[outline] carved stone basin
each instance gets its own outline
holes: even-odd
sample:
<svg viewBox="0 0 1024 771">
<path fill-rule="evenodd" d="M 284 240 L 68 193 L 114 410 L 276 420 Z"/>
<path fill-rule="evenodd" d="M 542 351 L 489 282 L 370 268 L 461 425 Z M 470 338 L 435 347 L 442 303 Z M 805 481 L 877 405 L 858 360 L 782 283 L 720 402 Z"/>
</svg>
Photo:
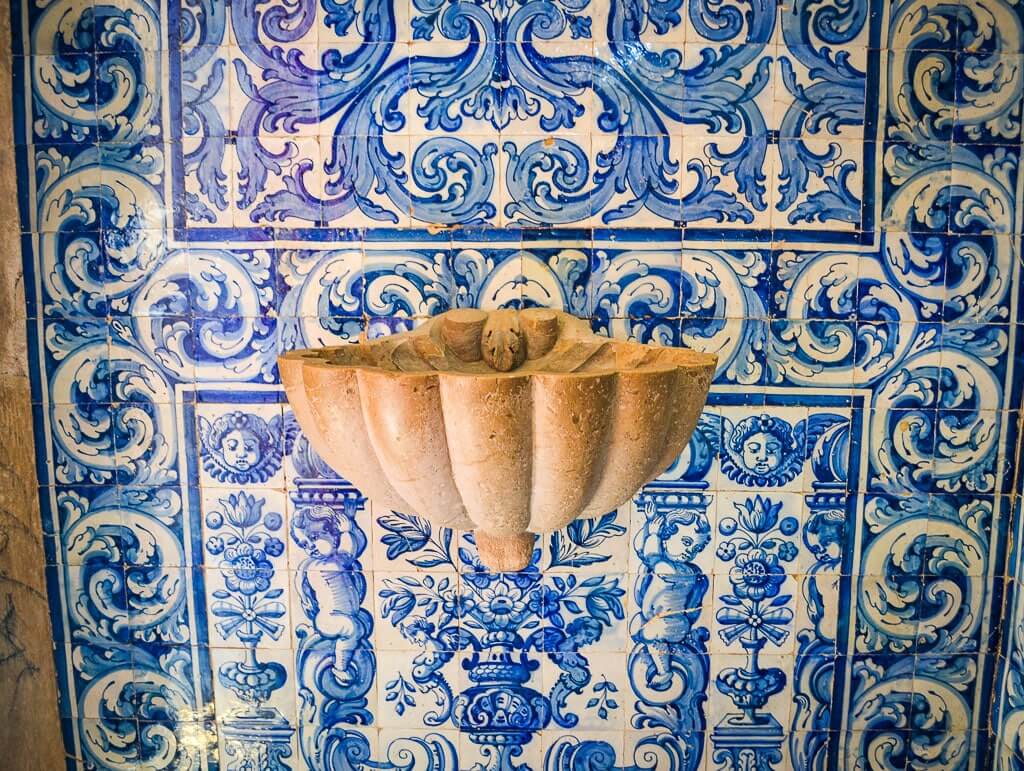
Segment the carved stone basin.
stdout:
<svg viewBox="0 0 1024 771">
<path fill-rule="evenodd" d="M 536 534 L 561 528 L 577 518 L 601 515 L 621 505 L 670 465 L 687 444 L 706 400 L 717 357 L 679 348 L 659 348 L 601 337 L 591 332 L 587 321 L 546 309 L 483 311 L 465 309 L 445 313 L 409 332 L 353 345 L 294 351 L 279 357 L 281 376 L 298 422 L 322 458 L 362 490 L 376 505 L 425 517 L 437 525 L 473 530 L 482 562 L 495 571 L 519 570 L 529 563 Z"/>
</svg>

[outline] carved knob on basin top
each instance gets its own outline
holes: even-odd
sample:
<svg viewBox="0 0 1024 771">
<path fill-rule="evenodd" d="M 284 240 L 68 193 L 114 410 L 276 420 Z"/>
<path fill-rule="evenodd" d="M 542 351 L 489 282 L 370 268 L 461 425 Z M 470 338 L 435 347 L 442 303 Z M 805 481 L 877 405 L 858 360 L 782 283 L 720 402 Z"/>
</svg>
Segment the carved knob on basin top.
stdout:
<svg viewBox="0 0 1024 771">
<path fill-rule="evenodd" d="M 489 314 L 483 328 L 481 347 L 484 360 L 489 366 L 497 371 L 506 372 L 516 369 L 526 360 L 527 348 L 523 333 L 519 323 L 519 315 L 516 311 L 504 310 Z"/>
<path fill-rule="evenodd" d="M 559 337 L 559 322 L 556 312 L 543 309 L 532 309 L 526 312 L 507 310 L 488 312 L 475 309 L 458 309 L 444 314 L 440 326 L 440 337 L 444 345 L 462 362 L 471 363 L 483 360 L 493 371 L 504 372 L 516 370 L 527 360 L 534 360 L 542 357 L 551 351 Z"/>
<path fill-rule="evenodd" d="M 409 332 L 354 345 L 286 353 L 279 360 L 282 380 L 298 422 L 319 455 L 380 507 L 422 516 L 438 525 L 475 531 L 482 562 L 495 570 L 520 570 L 529 564 L 536 534 L 563 527 L 578 517 L 595 517 L 617 508 L 668 467 L 685 447 L 704 404 L 717 361 L 714 355 L 605 338 L 593 333 L 587 321 L 546 309 L 486 311 L 462 309 L 443 314 Z"/>
<path fill-rule="evenodd" d="M 452 351 L 459 360 L 469 363 L 479 361 L 482 357 L 481 345 L 484 328 L 488 316 L 485 312 L 474 309 L 458 309 L 444 314 L 440 327 L 440 335 L 443 341 Z"/>
</svg>

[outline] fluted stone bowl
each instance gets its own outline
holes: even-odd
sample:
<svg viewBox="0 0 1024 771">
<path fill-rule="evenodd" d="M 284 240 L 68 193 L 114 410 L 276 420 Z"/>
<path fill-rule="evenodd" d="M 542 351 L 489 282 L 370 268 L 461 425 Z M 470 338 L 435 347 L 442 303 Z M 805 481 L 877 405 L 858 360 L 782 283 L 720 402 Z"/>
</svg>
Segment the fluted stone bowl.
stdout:
<svg viewBox="0 0 1024 771">
<path fill-rule="evenodd" d="M 578 517 L 598 516 L 620 506 L 670 465 L 687 444 L 707 397 L 718 357 L 680 348 L 658 348 L 594 335 L 587 322 L 564 313 L 544 309 L 485 311 L 464 309 L 441 314 L 413 331 L 352 345 L 288 352 L 279 359 L 282 380 L 295 416 L 317 453 L 379 506 L 425 517 L 437 525 L 473 530 L 482 562 L 495 571 L 519 570 L 528 565 L 536 535 L 563 527 Z"/>
</svg>

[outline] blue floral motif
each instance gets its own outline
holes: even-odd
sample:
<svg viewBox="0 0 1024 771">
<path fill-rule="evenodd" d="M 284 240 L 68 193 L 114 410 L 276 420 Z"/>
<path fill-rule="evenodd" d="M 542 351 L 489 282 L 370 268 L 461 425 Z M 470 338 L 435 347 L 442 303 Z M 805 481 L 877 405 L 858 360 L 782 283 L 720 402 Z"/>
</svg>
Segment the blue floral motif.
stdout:
<svg viewBox="0 0 1024 771">
<path fill-rule="evenodd" d="M 787 577 L 782 564 L 793 561 L 797 554 L 797 546 L 783 537 L 794 535 L 798 529 L 798 521 L 790 516 L 780 518 L 782 504 L 759 496 L 736 505 L 738 518 L 726 517 L 719 522 L 718 531 L 727 538 L 718 545 L 717 554 L 721 560 L 734 563 L 728 575 L 733 594 L 721 597 L 730 606 L 719 610 L 719 620 L 729 625 L 742 625 L 738 631 L 723 630 L 722 635 L 728 643 L 745 633 L 752 640 L 763 634 L 779 644 L 787 634 L 760 628 L 764 623 L 783 624 L 792 619 L 792 613 L 786 607 L 765 615 L 762 610 L 764 600 L 772 600 L 771 605 L 775 607 L 785 604 L 791 597 L 778 594 Z"/>
<path fill-rule="evenodd" d="M 721 626 L 719 636 L 727 645 L 739 641 L 747 656 L 746 666 L 724 668 L 717 676 L 716 685 L 742 712 L 738 715 L 728 715 L 719 723 L 712 737 L 716 761 L 738 763 L 745 750 L 743 743 L 761 737 L 753 756 L 757 768 L 771 768 L 771 763 L 780 761 L 781 726 L 772 716 L 758 712 L 786 685 L 786 673 L 776 667 L 761 668 L 758 656 L 766 644 L 781 645 L 789 636 L 794 614 L 789 606 L 794 597 L 780 592 L 787 579 L 783 566 L 797 557 L 797 548 L 789 538 L 798 532 L 800 522 L 792 516 L 782 516 L 783 503 L 758 495 L 735 505 L 737 516 L 721 518 L 718 529 L 724 538 L 717 550 L 718 558 L 733 564 L 728 577 L 733 592 L 718 597 L 724 604 L 715 615 Z"/>
<path fill-rule="evenodd" d="M 269 587 L 269 574 L 272 570 L 271 564 L 266 558 L 263 551 L 255 548 L 251 544 L 246 543 L 226 548 L 224 554 L 224 563 L 227 567 L 226 583 L 229 589 L 247 596 L 266 591 Z"/>
<path fill-rule="evenodd" d="M 212 607 L 213 614 L 224 619 L 217 626 L 224 640 L 236 635 L 241 641 L 256 644 L 264 633 L 277 640 L 283 630 L 281 625 L 272 621 L 285 615 L 285 606 L 276 600 L 283 592 L 269 589 L 275 569 L 269 558 L 282 556 L 285 542 L 270 533 L 281 529 L 283 521 L 279 513 L 262 511 L 266 501 L 240 491 L 220 500 L 220 508 L 207 513 L 206 526 L 212 534 L 207 541 L 207 552 L 212 556 L 221 558 L 220 565 L 224 573 L 227 590 L 213 593 L 218 600 Z"/>
<path fill-rule="evenodd" d="M 213 590 L 210 612 L 218 621 L 215 626 L 223 641 L 236 638 L 246 651 L 244 660 L 226 662 L 218 667 L 218 680 L 247 704 L 248 709 L 232 716 L 225 727 L 227 753 L 236 758 L 228 767 L 242 771 L 250 767 L 254 757 L 262 757 L 265 767 L 274 771 L 288 769 L 284 759 L 291 755 L 289 741 L 292 731 L 287 722 L 276 710 L 261 708 L 287 681 L 287 672 L 279 662 L 259 662 L 256 650 L 265 636 L 276 641 L 286 629 L 278 620 L 286 615 L 286 605 L 279 600 L 285 592 L 279 588 L 270 588 L 275 568 L 270 558 L 280 557 L 285 551 L 284 541 L 272 533 L 282 530 L 282 514 L 264 510 L 265 499 L 240 491 L 220 499 L 218 508 L 208 511 L 205 522 L 210 535 L 206 544 L 207 554 L 219 558 L 226 588 Z"/>
<path fill-rule="evenodd" d="M 615 522 L 616 516 L 613 511 L 594 519 L 585 519 L 575 520 L 566 527 L 565 532 L 557 531 L 552 534 L 549 549 L 550 567 L 559 567 L 567 565 L 580 566 L 602 563 L 608 560 L 610 556 L 597 550 L 607 539 L 623 534 L 627 531 L 623 526 Z"/>
<path fill-rule="evenodd" d="M 770 554 L 761 549 L 756 548 L 750 551 L 742 553 L 735 557 L 735 567 L 730 571 L 729 578 L 733 586 L 733 593 L 739 598 L 758 600 L 774 597 L 784 580 L 785 576 L 779 564 L 779 557 L 783 555 L 780 548 L 780 555 Z M 718 554 L 722 555 L 724 550 L 720 549 Z"/>
<path fill-rule="evenodd" d="M 619 705 L 613 696 L 618 690 L 614 683 L 603 677 L 599 682 L 595 683 L 592 689 L 595 696 L 589 699 L 586 706 L 591 709 L 595 708 L 598 715 L 602 720 L 607 720 L 610 712 L 619 708 Z"/>
<path fill-rule="evenodd" d="M 550 583 L 542 583 L 542 575 L 535 565 L 517 574 L 491 574 L 482 569 L 467 535 L 454 555 L 448 534 L 439 541 L 430 536 L 430 526 L 423 522 L 415 529 L 426 536 L 404 555 L 414 565 L 420 553 L 445 557 L 443 565 L 464 571 L 462 592 L 448 577 L 404 577 L 386 580 L 380 593 L 384 617 L 412 643 L 424 649 L 412 662 L 411 678 L 401 673 L 386 685 L 387 698 L 399 713 L 417 704 L 411 682 L 437 706 L 425 719 L 428 724 L 439 726 L 449 721 L 469 732 L 472 741 L 486 747 L 498 739 L 494 733 L 502 725 L 516 737 L 511 743 L 501 739 L 500 763 L 510 762 L 550 719 L 567 728 L 577 724 L 578 716 L 566 709 L 568 696 L 582 693 L 591 680 L 588 662 L 581 650 L 601 639 L 603 630 L 624 617 L 623 590 L 616 579 L 598 575 L 580 581 L 573 575 L 552 577 Z M 464 664 L 473 686 L 454 694 L 440 669 L 460 650 L 472 651 Z M 547 656 L 561 671 L 547 698 L 526 683 L 538 666 L 537 655 Z M 407 528 L 411 522 L 384 516 L 379 522 L 390 529 Z M 604 713 L 613 708 L 606 694 L 602 701 Z M 598 691 L 602 693 L 615 686 L 606 683 Z"/>
</svg>

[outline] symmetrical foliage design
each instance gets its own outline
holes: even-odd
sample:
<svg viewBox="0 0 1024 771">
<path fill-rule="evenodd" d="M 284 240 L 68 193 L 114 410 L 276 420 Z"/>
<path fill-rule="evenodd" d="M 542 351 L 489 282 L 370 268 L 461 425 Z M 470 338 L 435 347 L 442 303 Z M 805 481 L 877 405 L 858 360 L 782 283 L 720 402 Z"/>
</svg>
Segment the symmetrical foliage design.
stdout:
<svg viewBox="0 0 1024 771">
<path fill-rule="evenodd" d="M 847 140 L 869 136 L 875 122 L 864 113 L 882 80 L 868 81 L 867 72 L 876 69 L 881 19 L 866 2 L 826 5 L 802 1 L 782 14 L 774 3 L 754 3 L 746 11 L 697 0 L 647 4 L 572 2 L 457 3 L 415 0 L 409 8 L 388 2 L 341 3 L 301 0 L 276 13 L 250 1 L 230 5 L 178 3 L 181 82 L 171 91 L 174 139 L 188 145 L 175 178 L 188 222 L 216 224 L 228 213 L 235 225 L 468 225 L 514 223 L 531 225 L 725 223 L 815 227 L 823 223 L 851 232 L 863 224 L 865 193 L 872 204 L 874 144 Z"/>
</svg>

